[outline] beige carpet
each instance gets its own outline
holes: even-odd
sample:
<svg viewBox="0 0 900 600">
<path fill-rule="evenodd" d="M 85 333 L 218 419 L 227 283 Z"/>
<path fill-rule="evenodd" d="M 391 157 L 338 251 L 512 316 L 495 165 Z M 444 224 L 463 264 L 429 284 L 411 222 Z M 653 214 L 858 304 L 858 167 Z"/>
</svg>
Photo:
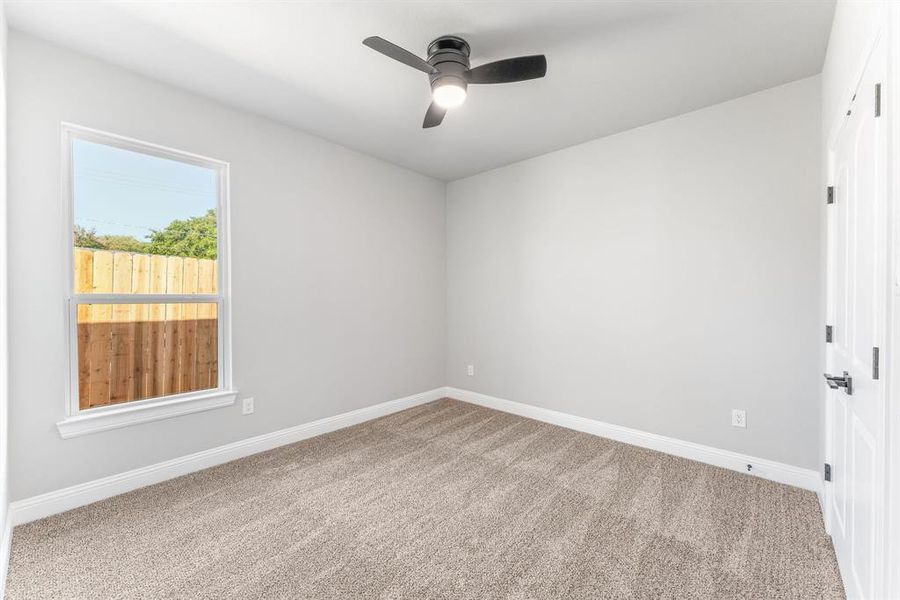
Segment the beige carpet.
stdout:
<svg viewBox="0 0 900 600">
<path fill-rule="evenodd" d="M 210 598 L 480 598 L 843 598 L 834 555 L 813 493 L 456 401 L 444 399 L 371 422 L 156 485 L 14 529 L 7 599 Z"/>
</svg>

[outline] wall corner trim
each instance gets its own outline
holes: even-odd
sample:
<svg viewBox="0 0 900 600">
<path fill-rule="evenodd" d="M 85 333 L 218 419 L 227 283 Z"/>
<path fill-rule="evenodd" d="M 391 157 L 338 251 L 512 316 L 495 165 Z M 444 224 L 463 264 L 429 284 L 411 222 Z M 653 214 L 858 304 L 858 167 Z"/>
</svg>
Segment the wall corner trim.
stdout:
<svg viewBox="0 0 900 600">
<path fill-rule="evenodd" d="M 348 427 L 442 398 L 447 388 L 435 389 L 272 432 L 181 457 L 24 499 L 10 502 L 7 519 L 7 529 L 157 483 L 258 453 Z M 9 541 L 3 538 L 7 549 Z"/>
<path fill-rule="evenodd" d="M 445 396 L 466 402 L 548 423 L 688 459 L 736 471 L 815 492 L 820 496 L 823 484 L 821 474 L 817 471 L 677 439 L 599 421 L 453 387 L 447 387 Z M 747 473 L 746 464 L 752 464 L 753 470 Z"/>
</svg>

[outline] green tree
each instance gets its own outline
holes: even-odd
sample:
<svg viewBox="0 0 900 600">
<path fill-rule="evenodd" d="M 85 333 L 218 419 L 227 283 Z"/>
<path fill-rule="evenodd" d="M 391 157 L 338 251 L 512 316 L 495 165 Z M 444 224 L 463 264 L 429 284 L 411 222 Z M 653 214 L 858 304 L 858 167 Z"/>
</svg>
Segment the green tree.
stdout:
<svg viewBox="0 0 900 600">
<path fill-rule="evenodd" d="M 150 232 L 147 251 L 152 254 L 211 259 L 217 259 L 217 224 L 216 213 L 214 209 L 210 209 L 204 215 L 182 220 L 175 220 L 171 222 L 162 230 Z"/>
<path fill-rule="evenodd" d="M 75 225 L 74 230 L 74 246 L 77 247 L 84 248 L 105 249 L 106 247 L 102 240 L 101 236 L 98 236 L 93 228 L 89 229 L 79 225 Z"/>
<path fill-rule="evenodd" d="M 74 247 L 118 251 L 123 251 L 135 253 L 145 253 L 148 251 L 149 243 L 145 241 L 140 241 L 132 236 L 122 235 L 97 235 L 96 230 L 92 228 L 89 229 L 79 225 L 74 226 Z"/>
<path fill-rule="evenodd" d="M 149 253 L 149 242 L 138 240 L 132 236 L 122 235 L 106 235 L 101 237 L 102 242 L 107 250 L 120 251 L 135 253 Z"/>
</svg>

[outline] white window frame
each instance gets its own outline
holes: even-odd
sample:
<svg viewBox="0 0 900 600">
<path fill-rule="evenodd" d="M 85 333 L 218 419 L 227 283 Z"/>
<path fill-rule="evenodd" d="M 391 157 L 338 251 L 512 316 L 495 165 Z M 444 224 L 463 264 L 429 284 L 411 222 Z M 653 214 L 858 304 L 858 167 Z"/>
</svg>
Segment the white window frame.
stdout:
<svg viewBox="0 0 900 600">
<path fill-rule="evenodd" d="M 62 189 L 65 250 L 64 256 L 66 295 L 65 301 L 66 339 L 68 358 L 68 373 L 66 389 L 66 417 L 56 425 L 62 438 L 66 438 L 233 405 L 238 392 L 232 387 L 231 350 L 231 317 L 229 199 L 229 163 L 106 132 L 63 122 L 62 127 Z M 74 198 L 73 141 L 83 140 L 216 170 L 218 180 L 217 223 L 217 269 L 218 285 L 216 294 L 74 294 Z M 80 409 L 78 387 L 77 306 L 85 303 L 122 304 L 155 303 L 213 303 L 217 304 L 218 338 L 218 386 L 213 389 L 158 397 L 87 409 Z"/>
</svg>

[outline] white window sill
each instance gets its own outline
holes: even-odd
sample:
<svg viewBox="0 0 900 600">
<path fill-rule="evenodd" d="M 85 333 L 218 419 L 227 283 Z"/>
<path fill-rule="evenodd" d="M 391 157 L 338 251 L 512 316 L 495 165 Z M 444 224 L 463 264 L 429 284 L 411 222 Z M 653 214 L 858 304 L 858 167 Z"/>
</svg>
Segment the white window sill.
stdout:
<svg viewBox="0 0 900 600">
<path fill-rule="evenodd" d="M 79 436 L 173 417 L 233 405 L 238 394 L 237 390 L 212 390 L 212 391 L 176 396 L 167 399 L 140 401 L 108 407 L 91 409 L 69 417 L 57 423 L 57 427 L 62 438 L 66 439 Z"/>
</svg>

